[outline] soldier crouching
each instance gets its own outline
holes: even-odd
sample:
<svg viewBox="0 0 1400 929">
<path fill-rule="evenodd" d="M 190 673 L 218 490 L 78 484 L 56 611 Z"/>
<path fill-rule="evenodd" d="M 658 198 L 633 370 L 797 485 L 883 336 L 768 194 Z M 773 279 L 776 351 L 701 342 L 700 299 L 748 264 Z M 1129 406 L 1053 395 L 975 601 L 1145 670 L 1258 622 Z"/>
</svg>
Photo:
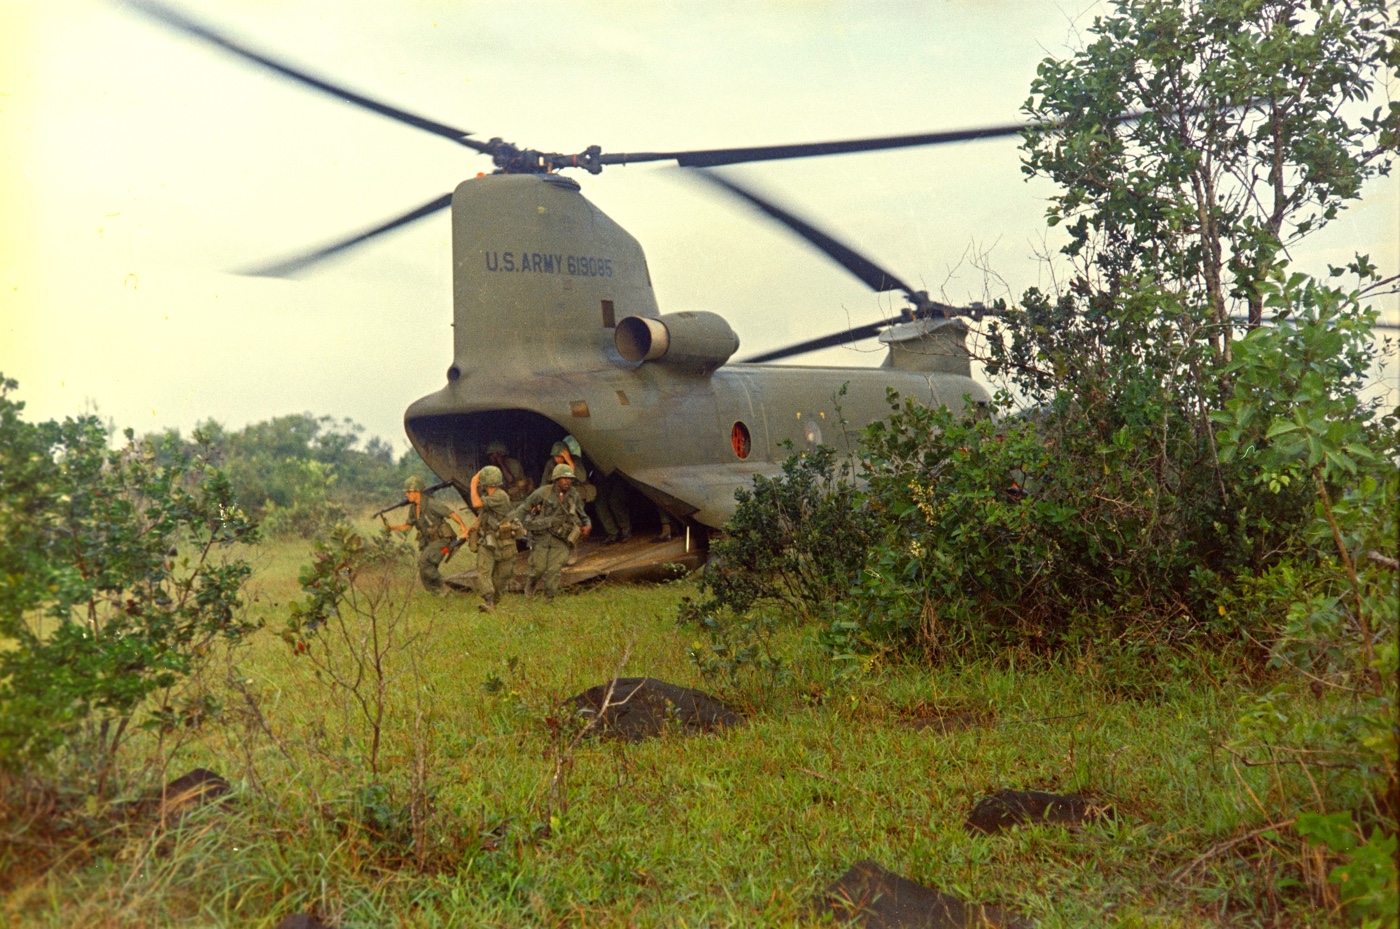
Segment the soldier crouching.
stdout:
<svg viewBox="0 0 1400 929">
<path fill-rule="evenodd" d="M 530 566 L 525 591 L 528 598 L 542 585 L 547 600 L 552 600 L 557 594 L 563 569 L 574 546 L 591 532 L 591 521 L 585 512 L 583 500 L 573 485 L 575 478 L 574 470 L 565 464 L 558 464 L 552 470 L 550 483 L 532 492 L 514 511 L 512 518 L 521 523 L 531 536 L 533 546 L 530 557 Z"/>
</svg>

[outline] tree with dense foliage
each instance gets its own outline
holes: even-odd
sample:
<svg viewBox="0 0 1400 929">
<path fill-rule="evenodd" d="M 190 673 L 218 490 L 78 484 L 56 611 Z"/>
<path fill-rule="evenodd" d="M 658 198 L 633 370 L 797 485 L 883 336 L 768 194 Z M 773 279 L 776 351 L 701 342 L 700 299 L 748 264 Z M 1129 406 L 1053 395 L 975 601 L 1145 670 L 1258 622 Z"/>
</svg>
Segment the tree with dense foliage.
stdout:
<svg viewBox="0 0 1400 929">
<path fill-rule="evenodd" d="M 1025 133 L 1025 172 L 1059 184 L 1049 215 L 1052 224 L 1066 223 L 1070 238 L 1065 254 L 1077 259 L 1078 287 L 1110 299 L 1157 289 L 1213 347 L 1217 362 L 1230 359 L 1232 315 L 1243 308 L 1249 329 L 1261 324 L 1265 282 L 1289 246 L 1323 227 L 1377 175 L 1387 175 L 1400 135 L 1400 101 L 1367 110 L 1368 102 L 1400 66 L 1400 37 L 1393 8 L 1384 0 L 1116 0 L 1110 14 L 1094 19 L 1090 42 L 1074 57 L 1042 62 L 1025 111 L 1041 126 Z"/>
<path fill-rule="evenodd" d="M 241 593 L 251 567 L 235 555 L 239 546 L 256 541 L 256 529 L 236 503 L 228 480 L 205 461 L 157 451 L 128 433 L 125 447 L 109 450 L 107 432 L 95 415 L 33 424 L 22 419 L 23 403 L 10 398 L 17 382 L 0 378 L 0 639 L 6 643 L 0 654 L 0 765 L 21 767 L 47 758 L 66 745 L 96 770 L 99 791 L 132 722 L 153 694 L 165 694 L 149 719 L 156 727 L 196 723 L 210 708 L 202 703 L 182 707 L 171 691 L 194 670 L 216 640 L 237 641 L 257 628 L 244 612 Z"/>
<path fill-rule="evenodd" d="M 1092 24 L 1088 44 L 1074 56 L 1042 62 L 1026 110 L 1038 126 L 1025 134 L 1025 171 L 1058 183 L 1048 219 L 1070 233 L 1062 252 L 1073 268 L 1062 293 L 1031 291 L 990 330 L 986 368 L 1039 412 L 1042 432 L 1062 457 L 1094 462 L 1099 449 L 1125 444 L 1137 450 L 1138 465 L 1121 492 L 1088 491 L 1169 527 L 1197 565 L 1217 576 L 1262 569 L 1268 559 L 1289 548 L 1311 508 L 1307 486 L 1260 487 L 1252 481 L 1252 463 L 1221 458 L 1211 416 L 1230 395 L 1237 317 L 1250 329 L 1264 320 L 1265 300 L 1287 279 L 1287 248 L 1323 227 L 1375 177 L 1389 172 L 1400 133 L 1400 103 L 1375 108 L 1367 100 L 1400 69 L 1400 36 L 1394 12 L 1381 0 L 1122 0 Z M 1348 267 L 1357 285 L 1335 318 L 1360 322 L 1368 298 L 1396 284 L 1359 255 Z M 1375 343 L 1363 336 L 1342 360 L 1352 387 L 1375 359 Z M 1194 565 L 1159 582 L 1179 592 L 1189 591 Z"/>
</svg>

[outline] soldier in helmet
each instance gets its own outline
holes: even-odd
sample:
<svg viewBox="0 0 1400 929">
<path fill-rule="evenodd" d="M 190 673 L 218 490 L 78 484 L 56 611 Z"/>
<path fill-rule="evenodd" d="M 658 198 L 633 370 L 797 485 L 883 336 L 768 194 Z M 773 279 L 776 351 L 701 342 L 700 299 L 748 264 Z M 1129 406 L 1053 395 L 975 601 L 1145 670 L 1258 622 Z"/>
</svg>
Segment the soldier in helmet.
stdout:
<svg viewBox="0 0 1400 929">
<path fill-rule="evenodd" d="M 582 498 L 573 486 L 576 474 L 567 464 L 557 464 L 550 474 L 551 482 L 535 490 L 515 510 L 512 518 L 521 523 L 530 534 L 533 542 L 528 579 L 525 590 L 527 598 L 542 584 L 546 598 L 552 600 L 557 593 L 562 572 L 573 547 L 591 532 L 591 521 L 585 512 Z"/>
<path fill-rule="evenodd" d="M 575 474 L 575 481 L 579 480 L 581 475 L 585 470 L 581 454 L 575 455 L 563 440 L 554 443 L 550 451 L 550 457 L 546 460 L 540 482 L 541 488 L 550 485 L 553 480 L 552 474 L 559 465 L 567 465 Z"/>
<path fill-rule="evenodd" d="M 470 545 L 475 548 L 477 555 L 477 583 L 483 601 L 477 608 L 489 613 L 503 595 L 514 572 L 518 523 L 511 520 L 513 505 L 509 496 L 503 488 L 504 478 L 502 471 L 495 465 L 486 465 L 471 480 L 471 504 L 479 516 L 472 527 Z"/>
<path fill-rule="evenodd" d="M 466 539 L 467 527 L 461 516 L 445 504 L 424 493 L 425 484 L 421 477 L 411 476 L 405 481 L 404 490 L 409 503 L 409 519 L 405 524 L 391 525 L 381 516 L 386 528 L 398 531 L 416 530 L 420 550 L 417 563 L 421 583 L 427 591 L 437 593 L 446 591 L 438 568 L 451 552 L 453 543 L 458 539 Z"/>
<path fill-rule="evenodd" d="M 486 459 L 501 471 L 504 482 L 503 486 L 511 501 L 518 503 L 534 489 L 535 485 L 526 475 L 520 461 L 510 456 L 506 445 L 500 441 L 491 441 L 486 448 Z"/>
</svg>

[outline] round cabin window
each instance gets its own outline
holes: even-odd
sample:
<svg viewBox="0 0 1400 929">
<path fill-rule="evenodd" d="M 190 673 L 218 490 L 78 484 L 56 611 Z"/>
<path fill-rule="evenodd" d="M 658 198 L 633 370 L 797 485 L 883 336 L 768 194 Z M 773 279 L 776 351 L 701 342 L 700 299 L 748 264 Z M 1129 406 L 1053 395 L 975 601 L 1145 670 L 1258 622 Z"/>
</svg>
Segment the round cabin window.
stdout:
<svg viewBox="0 0 1400 929">
<path fill-rule="evenodd" d="M 731 430 L 731 442 L 733 450 L 739 459 L 748 459 L 751 449 L 751 436 L 748 427 L 741 421 L 736 421 Z"/>
</svg>

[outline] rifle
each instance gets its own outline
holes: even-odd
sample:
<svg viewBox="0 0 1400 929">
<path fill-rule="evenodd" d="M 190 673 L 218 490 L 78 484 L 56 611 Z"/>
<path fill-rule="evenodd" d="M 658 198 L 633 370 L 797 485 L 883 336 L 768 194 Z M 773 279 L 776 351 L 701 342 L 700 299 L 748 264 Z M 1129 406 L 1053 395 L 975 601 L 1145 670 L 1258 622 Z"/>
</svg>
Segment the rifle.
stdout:
<svg viewBox="0 0 1400 929">
<path fill-rule="evenodd" d="M 395 504 L 386 507 L 373 514 L 371 518 L 378 518 L 387 513 L 402 507 L 410 505 L 410 501 L 406 497 Z M 452 486 L 452 481 L 444 481 L 424 489 L 422 493 L 425 497 L 439 490 Z"/>
</svg>

